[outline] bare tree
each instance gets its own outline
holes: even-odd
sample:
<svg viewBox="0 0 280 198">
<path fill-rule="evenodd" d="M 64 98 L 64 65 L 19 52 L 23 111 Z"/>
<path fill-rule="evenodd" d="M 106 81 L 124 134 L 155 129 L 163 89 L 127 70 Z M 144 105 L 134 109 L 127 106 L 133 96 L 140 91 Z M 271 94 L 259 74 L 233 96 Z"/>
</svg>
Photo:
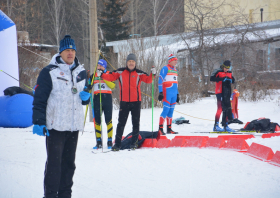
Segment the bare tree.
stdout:
<svg viewBox="0 0 280 198">
<path fill-rule="evenodd" d="M 157 0 L 150 0 L 151 6 L 152 22 L 153 32 L 154 34 L 152 35 L 156 36 L 161 34 L 161 31 L 163 31 L 176 14 L 182 5 L 182 0 L 181 3 L 177 1 L 172 1 L 172 4 L 170 0 L 163 1 Z"/>
<path fill-rule="evenodd" d="M 50 37 L 50 41 L 51 39 L 55 45 L 59 46 L 59 43 L 61 36 L 63 28 L 63 26 L 65 23 L 65 12 L 64 1 L 62 0 L 49 0 L 47 3 L 47 8 L 48 10 L 51 23 L 50 24 L 51 31 L 53 35 Z"/>
<path fill-rule="evenodd" d="M 190 0 L 186 0 L 185 11 L 185 29 L 186 33 L 182 34 L 182 38 L 187 49 L 189 58 L 195 74 L 199 76 L 202 82 L 203 87 L 203 94 L 207 94 L 209 89 L 209 78 L 214 67 L 218 64 L 222 64 L 223 61 L 227 59 L 231 59 L 234 54 L 238 53 L 243 43 L 250 38 L 248 36 L 249 30 L 256 35 L 252 30 L 253 25 L 249 24 L 247 15 L 243 15 L 243 10 L 239 7 L 233 4 L 229 4 L 224 0 L 210 1 Z M 222 11 L 227 7 L 230 7 L 231 12 L 226 14 Z M 244 24 L 241 29 L 239 24 Z"/>
</svg>

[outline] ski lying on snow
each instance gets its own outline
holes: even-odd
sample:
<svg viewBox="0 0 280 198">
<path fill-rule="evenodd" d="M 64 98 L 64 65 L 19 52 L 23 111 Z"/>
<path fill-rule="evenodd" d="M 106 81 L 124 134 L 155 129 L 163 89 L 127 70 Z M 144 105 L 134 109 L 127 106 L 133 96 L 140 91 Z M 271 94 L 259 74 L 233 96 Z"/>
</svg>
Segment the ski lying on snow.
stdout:
<svg viewBox="0 0 280 198">
<path fill-rule="evenodd" d="M 258 133 L 255 131 L 241 131 L 237 130 L 233 132 L 224 131 L 220 132 L 219 131 L 215 131 L 201 132 L 190 132 L 193 133 L 206 133 L 221 134 L 243 134 Z"/>
<path fill-rule="evenodd" d="M 261 134 L 265 133 L 269 133 L 270 132 L 266 132 L 250 131 L 246 131 L 236 130 L 233 132 L 223 131 L 219 132 L 221 131 L 216 131 L 200 132 L 190 132 L 193 133 L 206 133 L 221 134 L 253 134 L 257 133 Z"/>
<path fill-rule="evenodd" d="M 95 154 L 102 153 L 107 153 L 112 151 L 110 150 L 106 150 L 108 151 L 105 151 L 101 152 L 103 151 L 99 152 L 93 151 L 91 152 Z"/>
</svg>

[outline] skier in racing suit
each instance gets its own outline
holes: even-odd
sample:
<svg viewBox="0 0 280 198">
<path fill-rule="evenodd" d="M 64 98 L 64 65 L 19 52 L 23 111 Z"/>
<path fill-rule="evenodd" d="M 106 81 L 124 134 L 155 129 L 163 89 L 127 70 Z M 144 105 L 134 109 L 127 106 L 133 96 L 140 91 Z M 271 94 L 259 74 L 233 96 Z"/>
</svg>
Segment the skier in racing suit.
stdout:
<svg viewBox="0 0 280 198">
<path fill-rule="evenodd" d="M 171 54 L 168 58 L 168 65 L 165 66 L 161 69 L 158 82 L 159 92 L 158 100 L 163 102 L 163 110 L 160 116 L 159 123 L 159 131 L 160 135 L 164 135 L 163 129 L 163 125 L 166 117 L 167 123 L 167 133 L 170 134 L 178 134 L 178 132 L 174 132 L 171 128 L 173 113 L 175 106 L 176 102 L 179 102 L 178 83 L 178 73 L 176 68 L 175 67 L 177 63 L 178 59 L 175 55 Z"/>
</svg>

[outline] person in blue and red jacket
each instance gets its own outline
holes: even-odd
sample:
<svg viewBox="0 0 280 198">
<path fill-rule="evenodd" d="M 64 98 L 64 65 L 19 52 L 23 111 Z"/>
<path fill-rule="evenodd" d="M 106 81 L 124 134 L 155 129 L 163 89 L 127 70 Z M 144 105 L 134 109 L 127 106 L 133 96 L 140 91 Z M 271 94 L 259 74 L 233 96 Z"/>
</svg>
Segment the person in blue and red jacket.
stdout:
<svg viewBox="0 0 280 198">
<path fill-rule="evenodd" d="M 140 89 L 142 81 L 146 83 L 152 83 L 153 75 L 157 74 L 156 73 L 156 68 L 152 67 L 150 75 L 136 68 L 137 62 L 135 54 L 128 54 L 126 62 L 126 67 L 120 68 L 109 73 L 105 73 L 101 70 L 97 70 L 97 76 L 101 76 L 103 80 L 112 81 L 119 80 L 120 96 L 120 106 L 118 122 L 115 139 L 115 143 L 113 147 L 112 146 L 112 151 L 119 151 L 121 147 L 121 142 L 124 129 L 129 113 L 131 111 L 133 128 L 132 137 L 132 143 L 130 146 L 131 149 L 135 149 L 139 146 L 137 144 L 139 132 L 140 115 L 141 107 L 141 89 Z"/>
<path fill-rule="evenodd" d="M 161 101 L 163 100 L 163 110 L 160 116 L 159 123 L 159 134 L 164 135 L 163 129 L 163 125 L 165 121 L 165 117 L 167 121 L 167 133 L 170 134 L 178 134 L 178 132 L 174 132 L 171 128 L 173 113 L 175 106 L 176 102 L 179 102 L 178 83 L 178 73 L 176 68 L 175 67 L 177 63 L 178 59 L 175 55 L 171 54 L 168 59 L 168 65 L 165 66 L 161 69 L 158 82 L 159 91 L 159 95 L 158 100 Z"/>
<path fill-rule="evenodd" d="M 227 131 L 232 132 L 235 130 L 233 130 L 228 127 L 228 123 L 229 123 L 233 120 L 232 115 L 231 104 L 230 100 L 231 94 L 231 84 L 235 82 L 235 78 L 233 76 L 231 70 L 230 72 L 231 62 L 227 59 L 220 67 L 220 68 L 213 71 L 210 78 L 210 81 L 215 82 L 216 82 L 216 87 L 215 92 L 217 99 L 217 107 L 218 107 L 215 118 L 215 122 L 214 126 L 213 131 Z M 219 128 L 219 121 L 220 115 L 223 110 L 222 124 L 223 128 Z"/>
</svg>

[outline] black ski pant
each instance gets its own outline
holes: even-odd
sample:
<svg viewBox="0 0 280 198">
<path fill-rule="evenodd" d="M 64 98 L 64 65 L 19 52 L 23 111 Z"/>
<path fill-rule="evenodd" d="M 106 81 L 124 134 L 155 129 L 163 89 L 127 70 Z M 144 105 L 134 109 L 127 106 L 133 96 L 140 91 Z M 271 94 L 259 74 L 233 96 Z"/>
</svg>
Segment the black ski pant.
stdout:
<svg viewBox="0 0 280 198">
<path fill-rule="evenodd" d="M 218 121 L 219 123 L 220 116 L 222 112 L 222 93 L 218 94 L 216 94 L 217 102 L 217 111 L 215 117 L 215 125 Z"/>
<path fill-rule="evenodd" d="M 70 198 L 72 191 L 71 189 L 73 184 L 73 180 L 72 180 L 76 166 L 75 165 L 75 157 L 77 145 L 78 137 L 78 131 L 70 132 L 72 131 L 63 131 L 49 130 L 49 136 L 46 136 L 46 141 L 47 159 L 45 167 L 44 190 L 45 198 Z"/>
<path fill-rule="evenodd" d="M 104 112 L 105 120 L 105 121 L 107 125 L 107 130 L 108 138 L 112 138 L 113 133 L 112 116 L 112 95 L 107 93 L 101 93 L 101 102 L 102 112 Z M 98 139 L 100 138 L 101 140 L 101 124 L 100 105 L 100 94 L 95 94 L 94 97 L 94 110 L 95 122 L 95 126 L 96 138 Z"/>
<path fill-rule="evenodd" d="M 116 133 L 115 144 L 120 147 L 121 147 L 121 142 L 124 129 L 124 128 L 126 124 L 129 113 L 131 111 L 133 129 L 132 134 L 132 138 L 131 143 L 134 144 L 137 142 L 139 133 L 140 114 L 141 110 L 141 101 L 133 102 L 127 102 L 121 101 L 120 104 L 119 116 L 118 121 L 117 129 Z"/>
<path fill-rule="evenodd" d="M 233 119 L 232 115 L 231 100 L 230 102 L 231 92 L 231 83 L 228 81 L 222 83 L 222 108 L 223 112 L 222 121 L 222 126 L 226 126 L 227 121 Z"/>
</svg>

